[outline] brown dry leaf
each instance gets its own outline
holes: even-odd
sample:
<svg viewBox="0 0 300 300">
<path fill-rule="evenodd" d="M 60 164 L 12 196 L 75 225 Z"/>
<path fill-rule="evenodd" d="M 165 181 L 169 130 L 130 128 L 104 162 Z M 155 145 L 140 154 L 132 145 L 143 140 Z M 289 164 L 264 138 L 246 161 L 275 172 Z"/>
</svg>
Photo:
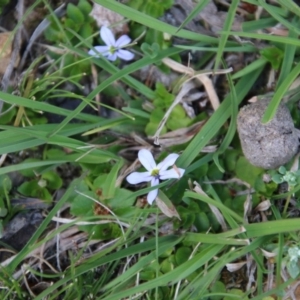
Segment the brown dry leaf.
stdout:
<svg viewBox="0 0 300 300">
<path fill-rule="evenodd" d="M 191 125 L 191 126 L 186 128 L 182 128 L 169 132 L 165 134 L 160 137 L 160 145 L 167 148 L 172 146 L 177 145 L 183 144 L 189 142 L 201 129 L 205 123 L 207 121 L 200 121 L 195 124 Z"/>
<path fill-rule="evenodd" d="M 12 46 L 13 40 L 11 32 L 3 32 L 1 33 L 0 34 L 0 75 L 3 75 L 5 72 L 10 62 L 11 57 L 12 53 Z M 17 65 L 19 61 L 19 56 L 16 60 L 14 65 L 16 66 Z"/>
<path fill-rule="evenodd" d="M 245 265 L 246 265 L 247 261 L 242 261 L 244 262 L 234 263 L 230 263 L 226 264 L 227 270 L 230 272 L 234 272 L 240 269 Z"/>
<path fill-rule="evenodd" d="M 174 217 L 179 218 L 177 219 L 181 220 L 179 215 L 176 209 L 172 203 L 168 204 L 170 205 L 168 207 L 164 201 L 163 201 L 158 197 L 157 196 L 156 201 L 157 205 L 161 212 L 165 214 L 166 216 L 171 218 Z"/>
<path fill-rule="evenodd" d="M 271 204 L 270 200 L 265 200 L 263 201 L 254 209 L 260 212 L 268 210 L 271 206 Z"/>
<path fill-rule="evenodd" d="M 276 257 L 277 254 L 269 251 L 267 251 L 261 248 L 261 250 L 264 256 L 269 259 L 269 258 L 273 258 Z"/>
</svg>

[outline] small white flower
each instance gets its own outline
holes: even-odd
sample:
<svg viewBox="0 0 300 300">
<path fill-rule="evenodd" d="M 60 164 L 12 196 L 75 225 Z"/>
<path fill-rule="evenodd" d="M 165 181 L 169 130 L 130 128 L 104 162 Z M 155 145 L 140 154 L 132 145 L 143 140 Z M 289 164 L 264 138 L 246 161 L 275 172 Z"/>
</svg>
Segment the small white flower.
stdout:
<svg viewBox="0 0 300 300">
<path fill-rule="evenodd" d="M 114 36 L 111 30 L 105 26 L 102 26 L 100 32 L 101 39 L 103 40 L 106 45 L 107 46 L 95 46 L 94 49 L 89 50 L 88 54 L 93 55 L 91 56 L 99 57 L 99 53 L 100 53 L 109 60 L 111 61 L 115 61 L 118 57 L 121 59 L 128 61 L 134 58 L 134 54 L 127 50 L 121 49 L 122 48 L 127 45 L 131 42 L 131 40 L 128 35 L 123 35 L 116 41 Z"/>
<path fill-rule="evenodd" d="M 143 182 L 151 182 L 151 187 L 158 185 L 160 180 L 163 180 L 175 178 L 181 178 L 186 170 L 177 167 L 167 170 L 169 167 L 173 166 L 175 162 L 179 156 L 178 154 L 171 154 L 166 157 L 163 161 L 156 165 L 153 157 L 150 151 L 146 149 L 141 149 L 138 154 L 138 157 L 141 163 L 145 168 L 148 172 L 134 172 L 127 177 L 127 181 L 131 184 L 137 184 Z M 151 205 L 156 198 L 158 194 L 158 189 L 154 189 L 148 193 L 147 198 L 148 203 Z"/>
</svg>

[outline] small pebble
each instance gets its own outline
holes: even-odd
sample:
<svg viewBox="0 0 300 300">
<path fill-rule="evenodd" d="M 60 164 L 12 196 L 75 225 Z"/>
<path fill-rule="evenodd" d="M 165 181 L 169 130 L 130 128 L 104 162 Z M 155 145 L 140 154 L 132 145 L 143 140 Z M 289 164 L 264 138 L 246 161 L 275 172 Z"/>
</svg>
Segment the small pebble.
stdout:
<svg viewBox="0 0 300 300">
<path fill-rule="evenodd" d="M 256 102 L 245 106 L 239 112 L 237 120 L 237 127 L 239 136 L 244 154 L 251 164 L 266 169 L 275 169 L 289 162 L 298 151 L 299 142 L 292 118 L 288 109 L 284 104 L 280 104 L 274 117 L 271 121 L 266 124 L 262 124 L 261 121 L 267 106 L 270 101 L 269 97 Z"/>
</svg>

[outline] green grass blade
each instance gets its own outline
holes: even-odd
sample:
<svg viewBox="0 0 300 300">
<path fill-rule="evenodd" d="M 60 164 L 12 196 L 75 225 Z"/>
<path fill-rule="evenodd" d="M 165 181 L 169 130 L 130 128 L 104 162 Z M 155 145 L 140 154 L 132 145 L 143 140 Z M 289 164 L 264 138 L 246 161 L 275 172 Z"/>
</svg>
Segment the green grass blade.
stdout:
<svg viewBox="0 0 300 300">
<path fill-rule="evenodd" d="M 192 258 L 179 266 L 172 271 L 150 281 L 143 283 L 138 286 L 129 289 L 104 298 L 101 300 L 118 300 L 124 297 L 126 297 L 142 292 L 146 290 L 150 290 L 159 286 L 164 286 L 171 283 L 175 283 L 180 280 L 184 279 L 205 264 L 222 250 L 224 246 L 220 245 L 210 245 L 200 253 L 199 253 Z"/>
<path fill-rule="evenodd" d="M 231 93 L 231 121 L 228 129 L 224 139 L 221 144 L 218 150 L 214 153 L 213 158 L 214 161 L 218 167 L 220 171 L 224 173 L 225 171 L 220 165 L 218 157 L 225 151 L 226 151 L 235 135 L 236 131 L 236 122 L 238 111 L 238 101 L 234 85 L 230 74 L 227 74 L 227 78 L 228 80 Z"/>
<path fill-rule="evenodd" d="M 276 84 L 277 88 L 281 85 L 284 80 L 288 75 L 291 71 L 294 61 L 294 59 L 297 47 L 293 45 L 290 45 L 286 44 L 284 50 L 284 57 L 282 63 L 279 77 Z M 300 22 L 298 18 L 294 18 L 292 22 L 293 26 L 296 28 L 300 26 Z M 293 38 L 297 38 L 297 35 L 294 30 L 290 30 L 289 33 L 289 37 Z"/>
<path fill-rule="evenodd" d="M 229 32 L 230 35 L 237 35 L 237 36 L 249 38 L 261 40 L 265 40 L 279 43 L 284 45 L 288 44 L 297 46 L 299 47 L 300 46 L 300 42 L 299 40 L 295 38 L 291 38 L 278 36 L 265 34 L 259 33 L 239 32 Z"/>
<path fill-rule="evenodd" d="M 281 24 L 283 25 L 291 31 L 297 33 L 298 35 L 300 34 L 300 30 L 296 27 L 291 24 L 292 23 L 287 20 L 286 21 L 286 16 L 283 17 L 277 12 L 278 8 L 268 4 L 263 0 L 258 0 L 259 3 L 262 8 L 263 8 L 271 15 Z"/>
<path fill-rule="evenodd" d="M 232 75 L 232 80 L 243 77 L 256 70 L 260 68 L 262 68 L 266 65 L 267 61 L 263 58 L 258 58 L 258 59 L 254 61 L 245 67 L 241 70 Z"/>
<path fill-rule="evenodd" d="M 299 18 L 300 16 L 300 9 L 299 5 L 297 5 L 294 1 L 290 0 L 277 0 L 278 2 L 279 3 L 289 11 L 293 13 L 294 14 L 296 14 Z"/>
<path fill-rule="evenodd" d="M 203 1 L 199 1 L 195 6 L 191 12 L 178 28 L 176 32 L 178 32 L 196 17 L 205 7 L 210 1 L 211 0 L 205 0 Z"/>
<path fill-rule="evenodd" d="M 299 74 L 300 72 L 300 61 L 283 81 L 281 84 L 278 88 L 273 97 L 266 110 L 262 119 L 262 123 L 266 123 L 270 121 L 274 116 L 276 112 L 281 100 L 284 96 L 288 90 L 290 86 L 294 81 Z"/>
<path fill-rule="evenodd" d="M 93 258 L 76 268 L 76 276 L 84 274 L 88 271 L 92 270 L 95 268 L 113 261 L 141 253 L 154 250 L 156 245 L 155 239 L 151 239 L 141 243 L 137 244 L 121 250 L 117 251 L 116 252 L 106 256 L 98 258 L 99 254 L 94 256 Z M 53 284 L 51 287 L 44 291 L 35 298 L 35 300 L 41 300 L 50 293 L 55 291 L 58 288 L 62 286 L 68 282 L 72 278 L 70 274 L 68 274 L 59 281 Z M 158 242 L 161 247 L 167 249 L 179 243 L 182 239 L 175 236 L 167 236 L 163 237 L 160 237 Z"/>
<path fill-rule="evenodd" d="M 217 70 L 221 61 L 222 57 L 229 35 L 229 34 L 225 32 L 229 32 L 233 23 L 235 16 L 237 7 L 238 7 L 240 1 L 238 0 L 232 0 L 227 14 L 226 19 L 224 23 L 223 33 L 221 33 L 220 41 L 219 42 L 218 49 L 215 62 L 214 70 Z"/>
<path fill-rule="evenodd" d="M 71 111 L 70 110 L 55 106 L 47 103 L 35 101 L 29 99 L 6 93 L 0 91 L 0 99 L 5 102 L 14 105 L 22 106 L 28 108 L 38 111 L 41 111 L 55 114 L 64 116 L 68 116 L 69 115 Z M 100 117 L 86 114 L 85 113 L 81 113 L 77 115 L 77 118 L 84 121 L 93 122 L 100 122 L 98 121 L 102 119 Z"/>
</svg>

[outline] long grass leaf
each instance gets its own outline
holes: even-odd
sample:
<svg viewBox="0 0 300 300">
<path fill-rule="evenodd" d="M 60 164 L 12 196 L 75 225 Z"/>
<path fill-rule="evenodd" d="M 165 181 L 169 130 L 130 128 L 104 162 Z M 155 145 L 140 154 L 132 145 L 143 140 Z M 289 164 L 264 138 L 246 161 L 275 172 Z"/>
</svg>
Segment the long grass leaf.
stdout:
<svg viewBox="0 0 300 300">
<path fill-rule="evenodd" d="M 224 23 L 223 31 L 221 34 L 219 41 L 218 49 L 216 57 L 215 62 L 214 70 L 217 70 L 221 61 L 224 50 L 225 47 L 229 36 L 228 32 L 229 32 L 234 21 L 236 11 L 240 1 L 238 0 L 232 0 Z"/>
<path fill-rule="evenodd" d="M 288 90 L 290 86 L 294 81 L 299 74 L 300 72 L 300 61 L 292 70 L 284 80 L 278 88 L 268 106 L 264 114 L 262 119 L 262 123 L 266 123 L 270 121 L 274 116 L 276 112 L 281 100 L 284 96 Z"/>
</svg>

